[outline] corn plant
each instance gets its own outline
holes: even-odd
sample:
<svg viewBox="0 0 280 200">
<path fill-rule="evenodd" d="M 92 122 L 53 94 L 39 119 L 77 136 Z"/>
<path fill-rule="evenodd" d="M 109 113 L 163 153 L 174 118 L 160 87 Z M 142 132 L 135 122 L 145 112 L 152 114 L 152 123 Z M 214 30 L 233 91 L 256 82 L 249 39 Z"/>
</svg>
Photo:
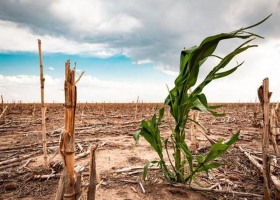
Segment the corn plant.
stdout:
<svg viewBox="0 0 280 200">
<path fill-rule="evenodd" d="M 142 135 L 158 155 L 160 160 L 150 162 L 153 164 L 157 164 L 162 170 L 165 177 L 170 183 L 179 182 L 184 183 L 192 181 L 200 172 L 204 172 L 208 173 L 209 170 L 223 165 L 215 160 L 226 152 L 231 145 L 238 139 L 239 131 L 231 137 L 228 142 L 219 141 L 211 146 L 209 152 L 205 155 L 200 155 L 196 156 L 192 154 L 185 140 L 185 128 L 188 121 L 192 121 L 199 125 L 199 123 L 192 120 L 189 115 L 191 110 L 196 110 L 214 115 L 218 117 L 223 115 L 214 110 L 221 106 L 208 106 L 206 95 L 202 93 L 205 86 L 215 79 L 222 78 L 231 74 L 239 67 L 243 64 L 243 62 L 230 69 L 225 71 L 221 71 L 235 56 L 257 45 L 248 45 L 255 38 L 262 38 L 262 37 L 246 30 L 257 26 L 265 21 L 269 17 L 251 26 L 228 33 L 223 33 L 208 37 L 202 41 L 200 45 L 181 51 L 180 70 L 179 76 L 175 79 L 175 87 L 169 91 L 169 94 L 165 100 L 164 104 L 170 106 L 170 112 L 174 119 L 175 123 L 173 128 L 170 122 L 171 135 L 167 139 L 163 139 L 160 133 L 159 126 L 162 122 L 164 114 L 164 107 L 160 109 L 158 118 L 155 113 L 151 120 L 142 120 L 141 125 L 141 130 L 134 133 L 134 138 L 137 142 Z M 233 38 L 245 40 L 241 45 L 224 57 L 220 57 L 213 54 L 219 42 L 228 39 L 235 39 Z M 198 85 L 197 82 L 200 70 L 204 63 L 210 56 L 219 59 L 219 62 Z M 170 163 L 171 167 L 166 166 L 166 160 L 163 153 L 165 149 L 167 156 Z M 145 179 L 147 174 L 149 163 L 144 168 L 143 178 Z M 173 151 L 173 163 L 168 148 L 169 146 Z M 197 85 L 193 92 L 189 94 L 187 90 Z M 193 164 L 196 159 L 197 165 Z"/>
</svg>

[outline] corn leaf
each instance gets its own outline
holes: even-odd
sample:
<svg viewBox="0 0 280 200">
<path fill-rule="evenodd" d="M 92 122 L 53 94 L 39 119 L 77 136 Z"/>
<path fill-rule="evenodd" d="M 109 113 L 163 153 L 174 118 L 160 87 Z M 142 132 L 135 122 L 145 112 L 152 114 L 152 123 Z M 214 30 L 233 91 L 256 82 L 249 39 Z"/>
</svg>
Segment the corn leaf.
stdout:
<svg viewBox="0 0 280 200">
<path fill-rule="evenodd" d="M 228 142 L 224 144 L 223 142 L 222 144 L 222 140 L 221 140 L 213 145 L 212 146 L 209 153 L 207 154 L 205 158 L 205 162 L 207 162 L 212 161 L 218 157 L 219 157 L 226 152 L 227 149 L 237 140 L 239 135 L 239 131 L 235 134 L 234 134 Z"/>
<path fill-rule="evenodd" d="M 133 137 L 136 143 L 138 143 L 140 138 L 140 132 L 141 132 L 139 129 L 137 132 L 136 130 L 133 134 Z"/>
<path fill-rule="evenodd" d="M 221 163 L 213 162 L 212 163 L 204 165 L 201 165 L 196 171 L 196 172 L 200 172 L 205 171 L 207 174 L 208 176 L 208 171 L 212 169 L 220 167 L 220 166 L 224 164 Z"/>
<path fill-rule="evenodd" d="M 185 155 L 189 165 L 190 171 L 191 172 L 193 172 L 193 156 L 186 143 L 184 142 L 180 143 L 178 143 L 178 145 L 181 149 L 184 154 Z"/>
<path fill-rule="evenodd" d="M 150 164 L 150 162 L 144 166 L 142 178 L 144 180 L 146 180 L 148 171 L 148 168 Z"/>
<path fill-rule="evenodd" d="M 233 135 L 229 141 L 224 144 L 231 146 L 229 145 L 231 145 L 235 143 L 239 136 L 240 132 L 239 130 L 237 133 Z"/>
</svg>

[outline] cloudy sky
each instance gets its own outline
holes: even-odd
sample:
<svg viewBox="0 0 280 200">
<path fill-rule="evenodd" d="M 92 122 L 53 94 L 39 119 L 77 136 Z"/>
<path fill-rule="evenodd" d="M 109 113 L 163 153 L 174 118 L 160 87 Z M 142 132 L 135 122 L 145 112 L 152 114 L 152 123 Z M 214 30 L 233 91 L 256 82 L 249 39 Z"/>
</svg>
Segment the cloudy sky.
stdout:
<svg viewBox="0 0 280 200">
<path fill-rule="evenodd" d="M 256 23 L 270 14 L 274 14 L 265 23 L 251 30 L 266 39 L 255 39 L 252 44 L 258 44 L 258 48 L 252 48 L 236 58 L 229 67 L 241 62 L 246 61 L 235 73 L 228 77 L 211 83 L 204 89 L 209 102 L 255 102 L 257 88 L 261 85 L 264 78 L 269 77 L 270 81 L 270 89 L 273 93 L 271 101 L 280 101 L 280 95 L 280 4 L 280 0 L 237 0 L 233 1 L 217 0 L 208 1 L 198 0 L 108 0 L 104 1 L 100 0 L 13 0 L 9 1 L 0 1 L 0 93 L 6 101 L 40 102 L 40 94 L 38 45 L 37 40 L 41 39 L 42 43 L 43 61 L 45 81 L 45 101 L 50 102 L 64 102 L 64 67 L 66 60 L 70 59 L 73 68 L 76 62 L 77 76 L 85 71 L 84 75 L 77 85 L 78 91 L 78 102 L 131 102 L 136 100 L 138 96 L 142 102 L 162 102 L 168 94 L 166 84 L 171 89 L 179 70 L 179 60 L 181 50 L 199 44 L 205 37 L 224 32 L 229 32 Z M 222 56 L 228 53 L 239 45 L 241 41 L 223 42 L 215 53 Z M 215 62 L 209 61 L 202 67 L 200 81 L 213 66 Z"/>
</svg>

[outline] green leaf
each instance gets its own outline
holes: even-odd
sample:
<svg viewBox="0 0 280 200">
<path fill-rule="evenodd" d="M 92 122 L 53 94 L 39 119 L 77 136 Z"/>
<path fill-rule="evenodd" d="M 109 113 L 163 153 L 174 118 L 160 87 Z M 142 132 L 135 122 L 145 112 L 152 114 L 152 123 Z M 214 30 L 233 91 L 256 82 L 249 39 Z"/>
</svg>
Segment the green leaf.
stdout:
<svg viewBox="0 0 280 200">
<path fill-rule="evenodd" d="M 273 15 L 271 14 L 259 22 L 250 26 L 243 28 L 242 27 L 242 31 L 255 27 L 261 24 L 265 21 L 270 17 Z M 262 38 L 262 37 L 261 36 L 261 38 Z"/>
<path fill-rule="evenodd" d="M 216 143 L 212 145 L 212 146 L 209 153 L 207 155 L 205 159 L 205 162 L 211 161 L 222 155 L 224 153 L 225 153 L 229 146 L 225 144 L 220 143 L 223 141 L 220 141 Z"/>
<path fill-rule="evenodd" d="M 204 159 L 205 160 L 203 155 L 198 155 L 196 158 L 198 162 L 198 164 L 200 164 L 204 163 Z"/>
<path fill-rule="evenodd" d="M 136 143 L 138 143 L 140 138 L 140 134 L 141 130 L 137 130 L 139 131 L 135 131 L 133 134 L 133 137 Z"/>
<path fill-rule="evenodd" d="M 230 145 L 234 144 L 237 140 L 239 136 L 240 132 L 240 129 L 236 134 L 235 133 L 227 143 L 226 141 L 226 145 Z"/>
<path fill-rule="evenodd" d="M 159 162 L 160 161 L 152 161 L 149 163 L 153 164 L 157 164 L 158 166 Z"/>
<path fill-rule="evenodd" d="M 236 71 L 237 68 L 243 64 L 243 61 L 241 64 L 229 70 L 224 72 L 218 73 L 215 74 L 214 79 L 216 79 L 224 77 L 229 75 L 235 71 Z"/>
<path fill-rule="evenodd" d="M 158 152 L 157 144 L 155 140 L 155 139 L 152 134 L 145 129 L 142 129 L 140 133 L 140 135 L 142 135 L 145 139 L 156 152 Z"/>
<path fill-rule="evenodd" d="M 209 108 L 208 105 L 207 99 L 205 95 L 206 94 L 200 93 L 202 94 L 197 95 L 197 97 L 201 103 L 203 105 L 208 108 Z"/>
<path fill-rule="evenodd" d="M 209 106 L 210 109 L 212 110 L 223 107 L 223 105 L 217 105 L 213 106 Z"/>
<path fill-rule="evenodd" d="M 151 122 L 152 127 L 155 127 L 156 123 L 156 114 L 154 114 L 152 118 L 150 124 Z"/>
<path fill-rule="evenodd" d="M 207 174 L 208 176 L 208 171 L 212 169 L 220 167 L 220 166 L 224 164 L 221 163 L 213 162 L 212 163 L 204 165 L 201 165 L 197 170 L 197 172 L 200 172 L 205 171 Z"/>
<path fill-rule="evenodd" d="M 213 145 L 212 146 L 209 153 L 207 155 L 205 159 L 205 162 L 208 162 L 213 160 L 225 153 L 228 148 L 233 144 L 235 143 L 238 138 L 239 134 L 239 132 L 235 134 L 234 134 L 228 142 L 224 144 L 222 142 L 222 140 L 221 140 Z"/>
<path fill-rule="evenodd" d="M 209 169 L 208 170 L 220 167 L 221 166 L 225 164 L 214 162 L 211 163 L 206 165 L 205 164 L 205 168 Z"/>
<path fill-rule="evenodd" d="M 160 125 L 163 117 L 164 115 L 164 107 L 162 107 L 159 112 L 158 125 Z"/>
<path fill-rule="evenodd" d="M 176 144 L 179 146 L 186 157 L 186 158 L 188 161 L 188 162 L 190 169 L 191 173 L 193 170 L 193 156 L 186 143 L 183 141 L 183 142 Z"/>
<path fill-rule="evenodd" d="M 148 121 L 144 120 L 141 121 L 142 131 L 144 129 L 148 131 L 146 132 L 152 133 L 156 130 L 155 129 L 152 123 Z"/>
<path fill-rule="evenodd" d="M 145 181 L 147 180 L 148 166 L 149 168 L 150 163 L 150 162 L 144 166 L 143 171 L 142 179 Z"/>
<path fill-rule="evenodd" d="M 212 115 L 216 117 L 222 117 L 226 115 L 227 114 L 222 113 L 218 113 L 212 110 L 209 110 Z"/>
</svg>

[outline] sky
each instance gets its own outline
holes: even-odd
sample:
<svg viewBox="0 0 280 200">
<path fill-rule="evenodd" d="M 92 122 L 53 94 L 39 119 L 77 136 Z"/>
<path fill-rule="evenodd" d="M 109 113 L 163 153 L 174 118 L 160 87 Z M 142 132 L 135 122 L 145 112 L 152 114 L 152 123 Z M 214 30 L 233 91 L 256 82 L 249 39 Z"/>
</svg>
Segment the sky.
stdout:
<svg viewBox="0 0 280 200">
<path fill-rule="evenodd" d="M 180 54 L 182 50 L 200 44 L 203 39 L 209 36 L 236 30 L 242 27 L 246 27 L 260 21 L 272 13 L 272 15 L 264 24 L 249 30 L 264 37 L 264 39 L 257 38 L 251 43 L 258 45 L 235 57 L 227 69 L 234 66 L 238 63 L 245 62 L 234 74 L 222 79 L 215 80 L 205 87 L 204 91 L 209 102 L 255 102 L 257 97 L 257 88 L 261 85 L 264 78 L 269 77 L 269 89 L 273 94 L 270 100 L 276 102 L 280 100 L 280 4 L 280 0 L 237 0 L 233 1 L 217 0 L 208 1 L 198 0 L 118 0 L 71 0 L 12 0 L 10 1 L 0 1 L 0 93 L 3 97 L 5 102 L 16 102 L 20 101 L 30 103 L 41 101 L 40 90 L 40 73 L 38 49 L 38 38 L 41 43 L 45 82 L 45 102 L 64 102 L 64 77 L 65 63 L 69 58 L 73 69 L 76 65 L 77 79 L 84 70 L 83 76 L 77 84 L 77 102 L 135 102 L 139 96 L 140 102 L 163 102 L 168 94 L 168 89 L 174 88 L 174 81 L 179 73 Z M 242 41 L 235 40 L 222 42 L 215 52 L 216 55 L 224 56 L 236 48 Z M 209 60 L 201 67 L 198 84 L 215 65 L 217 61 Z"/>
</svg>

